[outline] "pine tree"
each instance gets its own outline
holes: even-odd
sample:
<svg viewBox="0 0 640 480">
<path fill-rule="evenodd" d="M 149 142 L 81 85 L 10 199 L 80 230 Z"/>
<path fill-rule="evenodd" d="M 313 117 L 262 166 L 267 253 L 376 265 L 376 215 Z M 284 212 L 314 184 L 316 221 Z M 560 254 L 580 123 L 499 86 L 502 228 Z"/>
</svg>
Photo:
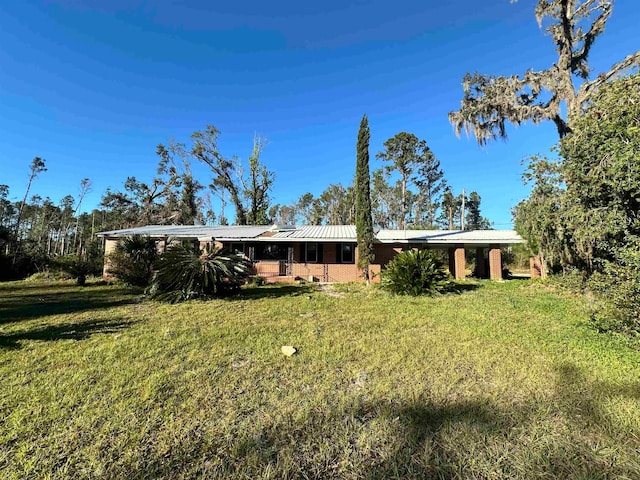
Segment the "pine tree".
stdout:
<svg viewBox="0 0 640 480">
<path fill-rule="evenodd" d="M 465 221 L 465 230 L 485 230 L 491 228 L 491 222 L 486 217 L 482 216 L 480 207 L 481 203 L 481 197 L 476 191 L 472 191 L 466 201 L 466 209 L 467 209 Z"/>
<path fill-rule="evenodd" d="M 360 125 L 357 142 L 357 155 L 355 184 L 356 190 L 355 194 L 356 198 L 356 224 L 358 251 L 358 268 L 363 270 L 366 282 L 370 283 L 370 276 L 369 265 L 374 260 L 373 243 L 374 232 L 373 234 L 370 191 L 369 156 L 369 149 L 370 131 L 366 114 L 362 118 Z"/>
</svg>

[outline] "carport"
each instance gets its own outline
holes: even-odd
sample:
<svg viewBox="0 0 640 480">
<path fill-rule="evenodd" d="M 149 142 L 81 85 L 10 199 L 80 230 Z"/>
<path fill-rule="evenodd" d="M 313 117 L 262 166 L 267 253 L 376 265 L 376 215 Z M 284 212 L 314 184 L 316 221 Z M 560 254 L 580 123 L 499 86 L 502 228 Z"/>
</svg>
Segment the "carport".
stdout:
<svg viewBox="0 0 640 480">
<path fill-rule="evenodd" d="M 410 248 L 419 248 L 440 249 L 446 251 L 448 255 L 449 270 L 454 278 L 459 280 L 465 278 L 466 254 L 468 250 L 474 249 L 476 254 L 476 266 L 475 270 L 479 276 L 497 280 L 502 279 L 502 261 L 501 248 L 525 242 L 514 230 L 475 230 L 471 231 L 449 230 L 381 230 L 376 236 L 381 256 L 385 255 L 385 250 L 393 250 L 393 255 L 400 250 Z"/>
</svg>

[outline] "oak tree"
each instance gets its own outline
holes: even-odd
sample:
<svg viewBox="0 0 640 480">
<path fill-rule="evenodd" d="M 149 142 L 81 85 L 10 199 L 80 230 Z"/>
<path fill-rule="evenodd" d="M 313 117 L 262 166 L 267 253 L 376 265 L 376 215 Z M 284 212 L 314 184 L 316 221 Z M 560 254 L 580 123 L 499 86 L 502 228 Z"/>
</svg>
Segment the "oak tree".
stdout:
<svg viewBox="0 0 640 480">
<path fill-rule="evenodd" d="M 612 11 L 614 0 L 539 0 L 534 12 L 540 28 L 545 27 L 545 32 L 552 38 L 557 55 L 557 61 L 547 69 L 539 71 L 529 70 L 522 75 L 500 76 L 475 73 L 466 75 L 463 79 L 463 97 L 460 109 L 449 113 L 449 119 L 458 134 L 464 129 L 468 134 L 473 133 L 477 141 L 481 145 L 492 139 L 506 138 L 506 123 L 520 124 L 527 121 L 537 123 L 548 120 L 553 121 L 561 138 L 571 131 L 569 119 L 581 115 L 600 87 L 623 71 L 640 66 L 640 51 L 631 54 L 610 69 L 589 80 L 590 71 L 588 59 L 596 38 L 604 32 L 606 23 Z M 565 109 L 568 116 L 562 116 Z"/>
</svg>

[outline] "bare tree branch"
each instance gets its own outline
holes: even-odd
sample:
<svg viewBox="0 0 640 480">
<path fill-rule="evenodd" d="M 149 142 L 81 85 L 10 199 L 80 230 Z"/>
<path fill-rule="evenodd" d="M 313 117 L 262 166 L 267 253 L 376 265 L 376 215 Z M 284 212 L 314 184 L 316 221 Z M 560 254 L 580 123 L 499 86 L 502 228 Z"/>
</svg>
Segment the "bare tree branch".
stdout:
<svg viewBox="0 0 640 480">
<path fill-rule="evenodd" d="M 584 83 L 580 88 L 578 92 L 578 98 L 582 104 L 590 100 L 591 94 L 605 83 L 624 72 L 634 68 L 640 68 L 640 51 L 639 51 L 629 55 L 622 61 L 612 66 L 608 72 L 600 74 L 597 78 L 592 81 Z"/>
<path fill-rule="evenodd" d="M 568 122 L 561 114 L 561 104 L 565 103 L 569 119 L 581 113 L 592 91 L 624 70 L 640 65 L 640 51 L 633 54 L 593 81 L 583 83 L 577 91 L 573 81 L 576 77 L 586 80 L 589 74 L 588 56 L 597 37 L 603 33 L 615 0 L 539 0 L 535 9 L 535 15 L 541 29 L 547 18 L 551 21 L 544 31 L 553 38 L 558 56 L 557 62 L 548 69 L 540 71 L 528 71 L 523 75 L 501 76 L 466 74 L 463 80 L 463 96 L 460 109 L 449 113 L 449 120 L 454 127 L 457 135 L 464 129 L 468 136 L 472 131 L 477 142 L 481 145 L 498 138 L 506 139 L 506 122 L 518 125 L 529 120 L 535 124 L 545 120 L 553 121 L 561 138 L 571 131 Z"/>
</svg>

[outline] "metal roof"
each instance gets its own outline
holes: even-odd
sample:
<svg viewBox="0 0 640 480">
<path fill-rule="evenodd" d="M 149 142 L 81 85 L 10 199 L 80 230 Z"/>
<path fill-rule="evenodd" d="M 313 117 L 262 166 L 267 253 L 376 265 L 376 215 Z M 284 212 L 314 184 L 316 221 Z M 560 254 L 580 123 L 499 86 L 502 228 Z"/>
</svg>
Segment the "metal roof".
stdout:
<svg viewBox="0 0 640 480">
<path fill-rule="evenodd" d="M 208 240 L 212 238 L 219 240 L 252 239 L 257 237 L 271 230 L 272 226 L 202 226 L 180 225 L 150 225 L 148 226 L 102 232 L 98 233 L 99 236 L 114 237 L 119 237 L 133 235 L 142 235 L 154 237 L 164 237 L 171 236 L 181 238 L 197 238 L 201 240 Z"/>
<path fill-rule="evenodd" d="M 148 226 L 101 232 L 97 235 L 108 237 L 122 237 L 136 234 L 158 237 L 196 238 L 202 241 L 213 239 L 221 241 L 244 241 L 249 240 L 269 242 L 298 241 L 317 241 L 356 242 L 356 227 L 352 225 L 319 225 L 294 227 L 290 226 L 207 226 L 169 225 L 150 225 Z M 376 235 L 377 243 L 420 243 L 436 245 L 459 244 L 479 245 L 524 243 L 523 239 L 513 230 L 477 230 L 471 231 L 449 230 L 387 230 L 380 230 Z M 264 235 L 269 232 L 273 234 Z"/>
<path fill-rule="evenodd" d="M 356 241 L 356 227 L 353 225 L 314 225 L 310 226 L 302 226 L 298 227 L 294 230 L 288 231 L 282 231 L 275 234 L 270 239 L 279 241 L 286 240 L 309 241 Z"/>
<path fill-rule="evenodd" d="M 524 243 L 524 240 L 513 230 L 471 230 L 467 231 L 453 230 L 381 230 L 376 236 L 377 240 L 383 243 L 415 243 L 438 244 L 459 244 L 459 243 L 484 245 L 489 244 L 509 244 Z"/>
</svg>

